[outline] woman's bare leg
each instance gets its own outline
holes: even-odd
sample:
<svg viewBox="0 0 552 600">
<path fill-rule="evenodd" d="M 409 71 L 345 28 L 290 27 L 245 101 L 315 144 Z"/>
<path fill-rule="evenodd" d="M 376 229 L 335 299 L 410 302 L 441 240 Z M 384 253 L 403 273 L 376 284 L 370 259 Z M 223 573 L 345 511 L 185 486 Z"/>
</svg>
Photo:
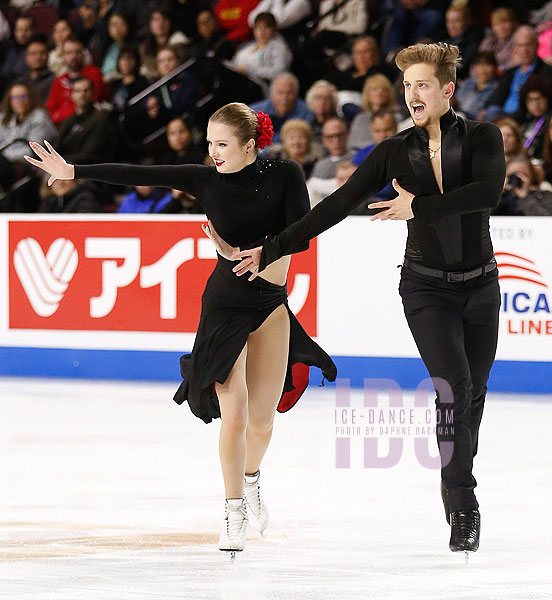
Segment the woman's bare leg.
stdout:
<svg viewBox="0 0 552 600">
<path fill-rule="evenodd" d="M 246 364 L 248 352 L 248 345 L 246 344 L 235 363 L 224 384 L 215 383 L 215 388 L 221 411 L 221 425 L 219 441 L 219 452 L 224 481 L 226 498 L 243 498 L 243 479 L 245 466 L 246 448 L 246 431 L 248 419 L 248 392 L 246 384 Z"/>
<path fill-rule="evenodd" d="M 271 438 L 275 411 L 282 394 L 288 360 L 290 325 L 287 307 L 282 304 L 270 314 L 260 327 L 248 336 L 247 348 L 246 375 L 249 413 L 246 434 L 246 454 L 245 473 L 252 474 L 258 470 Z"/>
</svg>

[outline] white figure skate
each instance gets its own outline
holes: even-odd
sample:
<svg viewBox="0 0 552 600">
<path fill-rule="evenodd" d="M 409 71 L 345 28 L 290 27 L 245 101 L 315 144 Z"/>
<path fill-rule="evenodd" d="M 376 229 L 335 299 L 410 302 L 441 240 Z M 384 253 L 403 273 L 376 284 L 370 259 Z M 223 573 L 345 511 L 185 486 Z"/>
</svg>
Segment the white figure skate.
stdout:
<svg viewBox="0 0 552 600">
<path fill-rule="evenodd" d="M 236 552 L 240 552 L 244 550 L 246 532 L 248 523 L 248 517 L 245 505 L 243 499 L 231 499 L 225 501 L 225 515 L 222 526 L 219 539 L 219 549 L 222 551 L 229 551 L 232 562 L 235 560 Z"/>
<path fill-rule="evenodd" d="M 244 479 L 244 499 L 251 524 L 263 535 L 268 525 L 269 519 L 269 513 L 266 505 L 261 495 L 259 482 L 260 476 L 260 471 L 253 475 L 246 475 Z"/>
</svg>

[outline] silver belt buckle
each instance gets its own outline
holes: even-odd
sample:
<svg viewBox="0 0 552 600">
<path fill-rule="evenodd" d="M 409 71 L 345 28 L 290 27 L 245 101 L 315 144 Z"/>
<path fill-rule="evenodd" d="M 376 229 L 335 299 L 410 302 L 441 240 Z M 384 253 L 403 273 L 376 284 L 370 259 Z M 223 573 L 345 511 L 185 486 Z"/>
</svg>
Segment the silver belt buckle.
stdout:
<svg viewBox="0 0 552 600">
<path fill-rule="evenodd" d="M 462 272 L 450 272 L 448 273 L 447 274 L 447 282 L 460 282 L 464 281 L 465 274 Z"/>
</svg>

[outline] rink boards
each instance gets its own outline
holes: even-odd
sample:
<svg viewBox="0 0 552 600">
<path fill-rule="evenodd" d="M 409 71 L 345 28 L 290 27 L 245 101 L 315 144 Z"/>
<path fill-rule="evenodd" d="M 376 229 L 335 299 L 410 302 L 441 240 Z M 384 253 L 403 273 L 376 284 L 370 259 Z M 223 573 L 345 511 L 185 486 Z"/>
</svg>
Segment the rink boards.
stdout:
<svg viewBox="0 0 552 600">
<path fill-rule="evenodd" d="M 3 283 L 0 295 L 0 374 L 9 375 L 160 380 L 178 380 L 178 357 L 192 348 L 200 311 L 202 290 L 216 262 L 214 249 L 201 230 L 202 217 L 94 215 L 93 220 L 82 216 L 4 215 L 0 217 L 0 275 Z M 407 228 L 403 222 L 370 222 L 366 217 L 350 217 L 312 242 L 310 250 L 294 256 L 288 282 L 289 304 L 309 334 L 335 358 L 341 378 L 348 378 L 352 386 L 361 387 L 365 378 L 387 378 L 414 389 L 426 375 L 402 312 L 398 286 Z M 502 302 L 498 352 L 489 387 L 498 391 L 552 393 L 552 217 L 520 218 L 496 217 L 491 222 L 491 232 L 499 266 Z M 319 374 L 312 372 L 312 382 L 320 382 Z"/>
</svg>

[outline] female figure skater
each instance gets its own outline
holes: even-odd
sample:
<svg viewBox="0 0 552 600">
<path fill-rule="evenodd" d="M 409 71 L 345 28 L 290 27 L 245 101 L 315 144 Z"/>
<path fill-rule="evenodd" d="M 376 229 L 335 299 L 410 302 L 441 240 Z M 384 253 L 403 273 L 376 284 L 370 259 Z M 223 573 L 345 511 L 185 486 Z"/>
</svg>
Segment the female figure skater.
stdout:
<svg viewBox="0 0 552 600">
<path fill-rule="evenodd" d="M 225 515 L 218 548 L 233 552 L 243 550 L 248 519 L 263 533 L 268 523 L 268 512 L 259 492 L 259 466 L 271 439 L 275 411 L 284 412 L 294 405 L 308 384 L 308 365 L 319 366 L 327 380 L 335 380 L 336 368 L 329 356 L 307 335 L 287 305 L 286 280 L 290 256 L 277 260 L 252 282 L 234 276 L 229 258 L 234 246 L 249 248 L 257 246 L 268 235 L 275 235 L 308 212 L 310 203 L 300 166 L 288 161 L 266 161 L 257 156 L 257 149 L 268 145 L 272 138 L 272 125 L 267 115 L 255 112 L 244 104 L 232 103 L 217 110 L 210 118 L 207 129 L 209 152 L 216 167 L 193 165 L 163 166 L 137 166 L 116 164 L 70 165 L 46 142 L 47 149 L 33 142 L 31 147 L 41 160 L 25 157 L 32 164 L 48 172 L 50 185 L 57 179 L 89 178 L 115 184 L 158 186 L 183 190 L 198 198 L 210 222 L 202 228 L 217 247 L 218 261 L 203 293 L 201 317 L 192 353 L 181 358 L 183 381 L 174 398 L 180 404 L 187 400 L 192 412 L 207 423 L 221 416 L 219 449 L 226 496 Z"/>
</svg>

